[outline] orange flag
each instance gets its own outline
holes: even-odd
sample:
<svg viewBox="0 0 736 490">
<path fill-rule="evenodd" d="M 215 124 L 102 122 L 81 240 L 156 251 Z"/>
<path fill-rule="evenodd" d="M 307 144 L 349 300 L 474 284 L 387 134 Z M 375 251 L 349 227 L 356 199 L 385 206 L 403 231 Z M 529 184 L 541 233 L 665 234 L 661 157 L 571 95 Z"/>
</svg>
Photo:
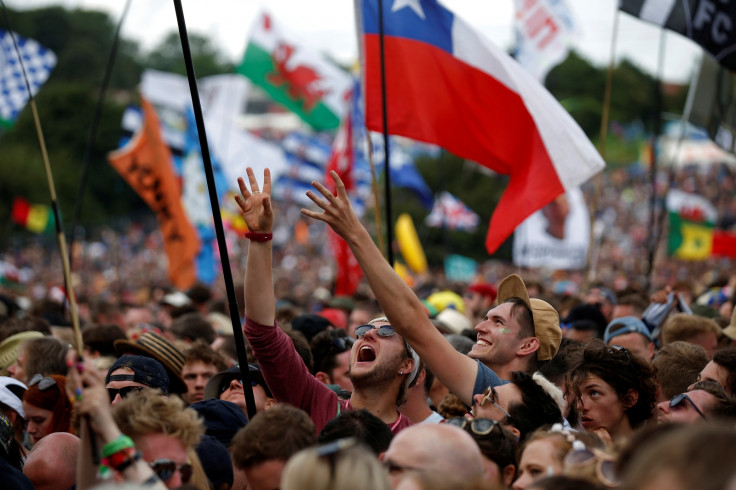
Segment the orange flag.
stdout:
<svg viewBox="0 0 736 490">
<path fill-rule="evenodd" d="M 110 163 L 156 214 L 164 240 L 164 245 L 169 263 L 169 279 L 178 289 L 186 289 L 196 282 L 196 274 L 194 261 L 200 245 L 196 231 L 189 221 L 181 204 L 181 187 L 172 167 L 170 150 L 162 140 L 158 118 L 154 108 L 148 101 L 141 97 L 144 119 L 143 127 L 126 146 L 111 153 L 108 157 Z"/>
</svg>

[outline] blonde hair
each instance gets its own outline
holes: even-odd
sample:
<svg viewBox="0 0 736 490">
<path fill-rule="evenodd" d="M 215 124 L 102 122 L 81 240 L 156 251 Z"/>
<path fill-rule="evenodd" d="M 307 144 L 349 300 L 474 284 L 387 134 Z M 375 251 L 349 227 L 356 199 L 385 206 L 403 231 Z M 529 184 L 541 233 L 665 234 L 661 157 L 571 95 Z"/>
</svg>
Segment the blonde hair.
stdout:
<svg viewBox="0 0 736 490">
<path fill-rule="evenodd" d="M 178 439 L 188 448 L 194 448 L 198 443 L 204 431 L 203 421 L 199 419 L 196 411 L 186 408 L 180 398 L 162 396 L 160 390 L 143 390 L 139 393 L 129 395 L 118 404 L 113 410 L 113 416 L 121 431 L 126 435 L 134 439 L 147 434 L 160 433 Z"/>
<path fill-rule="evenodd" d="M 311 490 L 349 488 L 356 490 L 389 490 L 390 486 L 386 473 L 372 451 L 362 446 L 355 446 L 339 449 L 340 445 L 350 444 L 344 439 L 321 447 L 303 449 L 290 458 L 285 467 L 282 475 L 281 486 L 282 490 Z M 322 455 L 331 445 L 335 445 L 335 451 L 328 454 Z"/>
</svg>

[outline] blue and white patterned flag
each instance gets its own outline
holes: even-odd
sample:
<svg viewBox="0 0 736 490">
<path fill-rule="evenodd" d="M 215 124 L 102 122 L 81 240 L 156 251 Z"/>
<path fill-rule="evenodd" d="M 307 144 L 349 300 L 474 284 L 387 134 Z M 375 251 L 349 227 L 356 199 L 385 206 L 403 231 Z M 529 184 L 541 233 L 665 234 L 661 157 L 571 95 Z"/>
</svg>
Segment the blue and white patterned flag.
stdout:
<svg viewBox="0 0 736 490">
<path fill-rule="evenodd" d="M 10 32 L 0 29 L 0 126 L 8 127 L 12 125 L 28 100 L 29 96 L 20 61 Z M 48 78 L 56 63 L 56 55 L 50 50 L 33 40 L 14 34 L 32 93 L 35 95 L 41 86 Z"/>
</svg>

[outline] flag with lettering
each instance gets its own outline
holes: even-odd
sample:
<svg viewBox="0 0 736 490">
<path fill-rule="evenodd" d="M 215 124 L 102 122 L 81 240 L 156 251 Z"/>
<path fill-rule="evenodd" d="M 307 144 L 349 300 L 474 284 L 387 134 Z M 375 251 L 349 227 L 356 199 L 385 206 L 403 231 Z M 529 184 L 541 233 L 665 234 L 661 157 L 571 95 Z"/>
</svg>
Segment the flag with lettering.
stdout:
<svg viewBox="0 0 736 490">
<path fill-rule="evenodd" d="M 736 3 L 732 1 L 714 0 L 621 0 L 619 6 L 621 10 L 641 19 L 679 33 L 691 39 L 702 47 L 720 63 L 731 70 L 736 70 Z"/>
<path fill-rule="evenodd" d="M 141 97 L 141 103 L 144 115 L 142 128 L 130 141 L 126 146 L 110 153 L 108 159 L 110 163 L 156 214 L 164 241 L 164 247 L 168 260 L 169 279 L 179 289 L 185 289 L 193 285 L 196 281 L 195 258 L 199 249 L 199 242 L 196 231 L 188 219 L 181 200 L 182 195 L 181 184 L 174 172 L 170 150 L 162 139 L 159 120 L 154 108 L 147 100 Z"/>
<path fill-rule="evenodd" d="M 543 82 L 550 69 L 565 59 L 569 51 L 572 42 L 579 32 L 576 21 L 565 0 L 514 0 L 516 12 L 514 24 L 516 43 L 515 59 L 539 81 Z"/>
</svg>

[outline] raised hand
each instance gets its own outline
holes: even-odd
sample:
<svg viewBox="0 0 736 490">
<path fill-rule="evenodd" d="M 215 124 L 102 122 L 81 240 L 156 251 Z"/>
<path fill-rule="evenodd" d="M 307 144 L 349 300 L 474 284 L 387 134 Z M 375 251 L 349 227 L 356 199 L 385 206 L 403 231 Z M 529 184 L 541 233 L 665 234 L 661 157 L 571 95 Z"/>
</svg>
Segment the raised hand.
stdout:
<svg viewBox="0 0 736 490">
<path fill-rule="evenodd" d="M 363 228 L 349 201 L 344 184 L 335 171 L 329 173 L 336 186 L 337 195 L 333 195 L 326 187 L 317 181 L 313 181 L 312 185 L 324 196 L 325 200 L 318 197 L 311 191 L 307 191 L 307 196 L 324 211 L 321 213 L 304 209 L 300 210 L 303 215 L 325 222 L 338 234 L 349 242 L 350 234 Z"/>
<path fill-rule="evenodd" d="M 253 232 L 268 233 L 272 232 L 273 224 L 273 212 L 270 199 L 271 185 L 270 169 L 264 169 L 263 191 L 260 190 L 252 168 L 248 167 L 246 171 L 250 186 L 250 191 L 245 184 L 243 178 L 238 178 L 238 182 L 241 195 L 236 195 L 235 200 L 241 209 L 249 231 Z"/>
</svg>

